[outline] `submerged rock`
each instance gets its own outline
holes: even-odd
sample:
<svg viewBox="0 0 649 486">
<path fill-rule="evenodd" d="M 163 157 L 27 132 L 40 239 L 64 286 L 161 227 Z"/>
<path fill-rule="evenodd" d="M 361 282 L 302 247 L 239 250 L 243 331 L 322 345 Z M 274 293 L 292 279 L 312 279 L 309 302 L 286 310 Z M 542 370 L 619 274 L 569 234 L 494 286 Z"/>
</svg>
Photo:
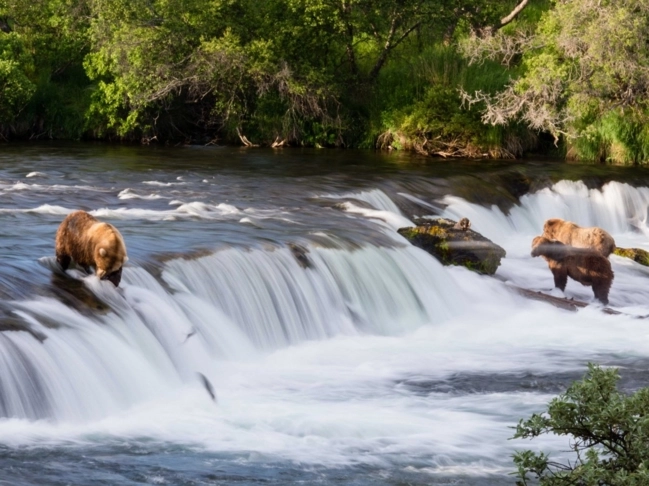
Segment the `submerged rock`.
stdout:
<svg viewBox="0 0 649 486">
<path fill-rule="evenodd" d="M 478 233 L 470 229 L 470 221 L 464 217 L 458 222 L 443 218 L 436 219 L 419 219 L 415 221 L 416 227 L 399 228 L 398 232 L 416 246 L 423 249 L 433 255 L 444 265 L 460 265 L 478 273 L 492 275 L 496 272 L 501 260 L 506 254 L 504 249 Z"/>
<path fill-rule="evenodd" d="M 629 258 L 638 263 L 645 266 L 649 266 L 649 252 L 645 250 L 636 248 L 624 248 L 616 247 L 613 253 L 619 256 Z"/>
<path fill-rule="evenodd" d="M 581 301 L 577 301 L 572 298 L 571 299 L 553 296 L 539 291 L 512 286 L 509 287 L 512 288 L 519 294 L 527 298 L 548 303 L 559 308 L 571 311 L 575 311 L 581 308 L 587 307 L 589 304 Z M 623 313 L 607 307 L 599 309 L 604 313 L 612 315 L 619 315 Z M 643 319 L 646 317 L 640 316 L 637 317 Z"/>
</svg>

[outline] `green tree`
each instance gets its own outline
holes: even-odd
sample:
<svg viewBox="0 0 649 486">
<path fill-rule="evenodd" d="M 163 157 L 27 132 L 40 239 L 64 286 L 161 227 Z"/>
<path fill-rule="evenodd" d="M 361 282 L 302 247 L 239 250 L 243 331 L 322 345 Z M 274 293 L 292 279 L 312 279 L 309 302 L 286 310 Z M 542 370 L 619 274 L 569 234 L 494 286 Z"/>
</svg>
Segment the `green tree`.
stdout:
<svg viewBox="0 0 649 486">
<path fill-rule="evenodd" d="M 522 73 L 496 96 L 479 92 L 464 97 L 470 102 L 485 102 L 484 121 L 493 124 L 506 124 L 514 120 L 521 120 L 533 129 L 548 132 L 566 141 L 572 156 L 626 163 L 636 163 L 649 160 L 649 132 L 646 127 L 649 120 L 649 47 L 646 40 L 649 35 L 649 4 L 643 0 L 604 0 L 597 2 L 586 0 L 554 0 L 552 8 L 543 15 L 535 29 L 505 31 L 483 39 L 474 38 L 467 50 L 472 58 L 490 57 L 519 68 Z"/>
<path fill-rule="evenodd" d="M 0 97 L 0 132 L 5 135 L 59 137 L 78 138 L 83 131 L 83 120 L 89 97 L 87 91 L 89 81 L 83 70 L 82 61 L 89 48 L 87 33 L 89 8 L 85 0 L 0 0 L 0 89 L 2 93 Z"/>
<path fill-rule="evenodd" d="M 552 400 L 544 414 L 535 414 L 527 420 L 520 420 L 513 438 L 534 438 L 544 434 L 552 434 L 569 437 L 574 457 L 565 463 L 558 463 L 551 460 L 548 454 L 534 452 L 529 450 L 518 452 L 513 456 L 517 469 L 518 485 L 538 484 L 545 486 L 640 486 L 649 484 L 649 388 L 642 388 L 630 396 L 619 392 L 616 387 L 619 377 L 616 369 L 606 369 L 591 364 L 584 379 L 571 385 L 565 393 Z"/>
<path fill-rule="evenodd" d="M 249 0 L 215 0 L 211 2 L 184 0 L 119 2 L 96 0 L 93 7 L 95 19 L 92 24 L 93 51 L 86 60 L 86 70 L 98 84 L 90 114 L 94 126 L 101 126 L 122 136 L 139 132 L 146 137 L 158 136 L 188 138 L 202 127 L 206 132 L 220 130 L 227 134 L 254 131 L 261 137 L 299 138 L 306 120 L 335 125 L 336 87 L 326 64 L 334 31 L 326 17 L 308 8 L 298 8 L 284 1 L 253 2 Z"/>
<path fill-rule="evenodd" d="M 33 70 L 33 60 L 26 50 L 19 36 L 12 32 L 6 32 L 0 35 L 0 133 L 10 131 L 12 125 L 18 118 L 21 112 L 27 105 L 35 90 L 35 85 L 29 78 L 28 73 Z"/>
</svg>

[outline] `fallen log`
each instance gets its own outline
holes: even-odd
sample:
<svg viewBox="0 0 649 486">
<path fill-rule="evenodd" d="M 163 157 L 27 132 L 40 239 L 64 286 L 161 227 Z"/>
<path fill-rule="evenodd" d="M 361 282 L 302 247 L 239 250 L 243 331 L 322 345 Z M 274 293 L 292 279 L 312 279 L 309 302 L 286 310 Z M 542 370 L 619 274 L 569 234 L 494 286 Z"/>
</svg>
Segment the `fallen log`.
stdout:
<svg viewBox="0 0 649 486">
<path fill-rule="evenodd" d="M 275 140 L 271 145 L 271 148 L 279 148 L 284 147 L 286 143 L 286 139 L 280 139 L 280 137 L 278 135 Z"/>
<path fill-rule="evenodd" d="M 552 296 L 539 291 L 508 285 L 509 288 L 511 288 L 519 294 L 527 298 L 548 303 L 562 309 L 573 311 L 589 306 L 586 302 L 578 301 L 570 299 Z M 604 313 L 612 315 L 620 315 L 624 313 L 606 307 L 601 309 Z M 638 318 L 645 318 L 648 316 L 634 316 Z"/>
<path fill-rule="evenodd" d="M 241 134 L 241 133 L 238 127 L 236 130 L 239 137 L 241 141 L 244 145 L 246 147 L 257 147 L 259 146 L 258 144 L 254 144 L 248 140 L 246 136 Z"/>
</svg>

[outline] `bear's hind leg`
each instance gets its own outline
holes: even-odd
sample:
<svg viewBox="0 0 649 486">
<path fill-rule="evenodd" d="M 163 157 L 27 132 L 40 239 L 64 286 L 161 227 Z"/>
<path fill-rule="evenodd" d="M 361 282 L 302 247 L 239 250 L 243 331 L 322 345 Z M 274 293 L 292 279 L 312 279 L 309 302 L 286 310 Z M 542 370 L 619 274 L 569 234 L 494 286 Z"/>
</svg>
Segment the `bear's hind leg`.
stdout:
<svg viewBox="0 0 649 486">
<path fill-rule="evenodd" d="M 600 282 L 593 284 L 593 290 L 595 298 L 597 299 L 605 305 L 609 304 L 608 296 L 610 288 L 610 282 Z"/>
<path fill-rule="evenodd" d="M 63 271 L 67 270 L 71 262 L 71 258 L 69 255 L 61 254 L 56 254 L 56 259 Z"/>
</svg>

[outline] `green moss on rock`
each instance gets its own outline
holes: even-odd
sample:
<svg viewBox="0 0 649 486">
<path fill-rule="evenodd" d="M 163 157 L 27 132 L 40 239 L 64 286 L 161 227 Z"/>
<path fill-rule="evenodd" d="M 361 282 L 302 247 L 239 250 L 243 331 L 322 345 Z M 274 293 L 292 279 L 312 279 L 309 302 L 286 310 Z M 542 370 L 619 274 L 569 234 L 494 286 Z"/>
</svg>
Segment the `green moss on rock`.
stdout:
<svg viewBox="0 0 649 486">
<path fill-rule="evenodd" d="M 444 265 L 460 265 L 478 273 L 492 275 L 496 272 L 501 260 L 506 254 L 504 249 L 478 233 L 469 229 L 465 230 L 455 228 L 456 222 L 448 219 L 440 218 L 432 220 L 420 220 L 414 221 L 418 226 L 398 229 L 399 233 L 409 240 L 411 244 L 423 249 L 433 255 Z"/>
<path fill-rule="evenodd" d="M 638 263 L 645 266 L 649 266 L 649 252 L 645 250 L 636 248 L 624 248 L 616 247 L 613 253 L 619 256 L 629 258 Z"/>
</svg>

